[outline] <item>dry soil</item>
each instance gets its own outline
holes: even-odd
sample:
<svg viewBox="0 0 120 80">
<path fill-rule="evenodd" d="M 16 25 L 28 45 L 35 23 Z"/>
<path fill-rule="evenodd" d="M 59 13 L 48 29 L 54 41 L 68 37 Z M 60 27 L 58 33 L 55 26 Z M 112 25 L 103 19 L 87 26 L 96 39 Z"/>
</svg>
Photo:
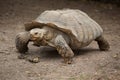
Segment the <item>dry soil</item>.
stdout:
<svg viewBox="0 0 120 80">
<path fill-rule="evenodd" d="M 86 2 L 85 0 L 79 1 L 81 0 L 0 0 L 0 80 L 120 80 L 120 8 L 114 5 L 101 3 L 93 2 Z M 57 52 L 44 47 L 38 48 L 40 47 L 34 47 L 31 45 L 29 45 L 30 48 L 29 53 L 35 55 L 37 55 L 36 54 L 40 56 L 40 62 L 38 63 L 31 63 L 28 61 L 23 59 L 23 60 L 17 58 L 18 54 L 19 54 L 16 49 L 15 46 L 15 37 L 17 33 L 24 31 L 24 23 L 33 20 L 41 13 L 46 10 L 57 9 L 61 9 L 65 8 L 79 9 L 85 12 L 92 18 L 99 23 L 104 30 L 104 34 L 105 38 L 109 41 L 111 47 L 109 51 L 99 51 L 98 47 L 96 42 L 92 42 L 88 47 L 75 51 L 76 54 L 74 58 L 74 63 L 70 65 L 65 65 L 67 64 L 62 63 L 62 59 L 60 55 L 59 56 Z M 45 50 L 43 51 L 45 52 L 41 53 L 41 49 Z"/>
</svg>

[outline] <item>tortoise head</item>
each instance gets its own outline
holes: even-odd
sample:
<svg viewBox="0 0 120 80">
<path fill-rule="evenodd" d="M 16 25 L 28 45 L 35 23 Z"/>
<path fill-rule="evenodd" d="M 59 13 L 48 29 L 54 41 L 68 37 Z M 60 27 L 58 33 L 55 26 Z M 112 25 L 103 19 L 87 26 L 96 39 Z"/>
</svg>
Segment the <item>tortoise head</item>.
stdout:
<svg viewBox="0 0 120 80">
<path fill-rule="evenodd" d="M 35 29 L 30 30 L 30 37 L 32 38 L 29 38 L 33 41 L 40 40 L 42 40 L 44 36 L 47 32 L 47 30 L 38 28 L 33 28 Z"/>
</svg>

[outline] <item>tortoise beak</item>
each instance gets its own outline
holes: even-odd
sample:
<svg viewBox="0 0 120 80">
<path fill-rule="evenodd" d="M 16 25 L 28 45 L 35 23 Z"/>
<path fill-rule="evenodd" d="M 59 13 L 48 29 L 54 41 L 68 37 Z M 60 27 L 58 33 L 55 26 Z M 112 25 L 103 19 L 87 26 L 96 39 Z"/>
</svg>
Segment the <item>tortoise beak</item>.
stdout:
<svg viewBox="0 0 120 80">
<path fill-rule="evenodd" d="M 32 35 L 30 35 L 30 40 L 34 41 L 37 40 L 37 37 L 35 37 Z"/>
<path fill-rule="evenodd" d="M 34 41 L 38 39 L 34 37 L 30 40 L 33 40 Z"/>
</svg>

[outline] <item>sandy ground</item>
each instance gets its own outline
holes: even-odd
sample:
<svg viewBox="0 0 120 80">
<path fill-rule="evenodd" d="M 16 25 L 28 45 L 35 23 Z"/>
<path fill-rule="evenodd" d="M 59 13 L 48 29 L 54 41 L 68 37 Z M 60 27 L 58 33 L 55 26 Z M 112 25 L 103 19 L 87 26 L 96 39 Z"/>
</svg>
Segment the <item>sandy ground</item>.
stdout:
<svg viewBox="0 0 120 80">
<path fill-rule="evenodd" d="M 115 5 L 99 3 L 69 0 L 0 0 L 0 80 L 120 80 L 120 8 L 116 7 Z M 14 41 L 15 39 L 15 35 L 20 32 L 24 31 L 24 23 L 35 19 L 39 14 L 45 10 L 56 9 L 63 9 L 61 8 L 66 8 L 79 9 L 85 12 L 96 21 L 99 23 L 104 30 L 104 34 L 105 38 L 109 41 L 111 47 L 109 51 L 105 52 L 103 51 L 99 51 L 98 47 L 96 43 L 97 42 L 93 42 L 87 47 L 78 51 L 75 51 L 76 54 L 74 58 L 74 63 L 70 65 L 66 65 L 60 61 L 62 61 L 62 60 L 61 56 L 56 52 L 52 50 L 47 49 L 43 47 L 42 48 L 34 47 L 30 45 L 30 53 L 36 54 L 40 56 L 40 62 L 35 64 L 36 63 L 30 63 L 29 61 L 18 59 L 17 57 L 19 53 L 16 50 Z M 42 54 L 40 50 L 42 49 L 44 48 L 44 52 Z"/>
</svg>

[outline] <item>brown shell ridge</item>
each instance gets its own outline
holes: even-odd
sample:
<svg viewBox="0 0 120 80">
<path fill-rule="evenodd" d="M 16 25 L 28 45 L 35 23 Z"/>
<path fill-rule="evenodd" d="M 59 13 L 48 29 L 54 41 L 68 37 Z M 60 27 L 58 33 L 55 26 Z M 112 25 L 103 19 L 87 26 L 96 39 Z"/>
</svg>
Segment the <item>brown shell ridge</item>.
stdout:
<svg viewBox="0 0 120 80">
<path fill-rule="evenodd" d="M 29 31 L 34 28 L 42 28 L 42 26 L 46 24 L 42 23 L 41 25 L 41 23 L 34 21 L 32 21 L 24 24 L 26 32 L 27 31 Z"/>
</svg>

